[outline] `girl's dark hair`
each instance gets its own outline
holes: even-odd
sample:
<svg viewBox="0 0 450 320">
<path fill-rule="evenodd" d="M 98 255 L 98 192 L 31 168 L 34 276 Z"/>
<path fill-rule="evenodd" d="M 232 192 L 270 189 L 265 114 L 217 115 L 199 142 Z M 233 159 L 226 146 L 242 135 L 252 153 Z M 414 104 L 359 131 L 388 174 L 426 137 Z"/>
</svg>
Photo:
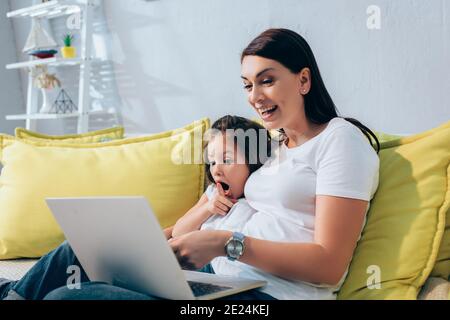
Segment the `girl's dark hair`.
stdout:
<svg viewBox="0 0 450 320">
<path fill-rule="evenodd" d="M 245 160 L 251 174 L 260 168 L 271 155 L 271 146 L 272 140 L 270 134 L 263 126 L 258 123 L 242 117 L 228 115 L 221 118 L 214 123 L 211 128 L 212 134 L 219 132 L 223 134 L 233 133 L 234 142 L 244 155 L 245 156 Z M 206 174 L 210 182 L 214 183 L 214 180 L 211 174 L 209 161 L 206 161 Z M 246 135 L 249 133 L 254 133 L 256 134 Z M 206 143 L 205 152 L 207 149 L 207 145 Z M 266 151 L 262 149 L 266 147 Z M 257 139 L 250 139 L 253 137 Z"/>
<path fill-rule="evenodd" d="M 297 33 L 287 29 L 268 29 L 252 41 L 243 52 L 241 58 L 241 63 L 246 56 L 258 56 L 269 59 L 275 60 L 296 74 L 300 72 L 305 68 L 309 68 L 311 75 L 311 88 L 309 93 L 304 96 L 305 102 L 305 114 L 309 121 L 316 124 L 321 124 L 328 123 L 332 118 L 340 117 L 335 105 L 324 84 L 312 50 L 304 38 Z M 380 149 L 380 144 L 375 134 L 368 128 L 355 119 L 351 118 L 343 118 L 358 127 L 373 145 L 372 138 L 375 140 L 377 154 Z M 284 129 L 279 130 L 285 136 Z"/>
</svg>

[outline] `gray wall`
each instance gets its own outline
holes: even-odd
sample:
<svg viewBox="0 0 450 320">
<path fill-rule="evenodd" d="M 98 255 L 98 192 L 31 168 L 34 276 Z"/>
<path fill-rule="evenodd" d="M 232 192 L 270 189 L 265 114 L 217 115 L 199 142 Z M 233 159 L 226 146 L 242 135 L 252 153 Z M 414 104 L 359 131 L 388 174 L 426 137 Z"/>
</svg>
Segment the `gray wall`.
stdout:
<svg viewBox="0 0 450 320">
<path fill-rule="evenodd" d="M 24 125 L 24 122 L 13 122 L 5 120 L 5 116 L 9 114 L 19 114 L 24 113 L 25 109 L 24 101 L 21 92 L 21 84 L 18 72 L 6 70 L 5 65 L 10 63 L 17 62 L 16 49 L 11 21 L 6 18 L 6 13 L 10 10 L 8 1 L 0 1 L 0 38 L 1 42 L 0 59 L 0 132 L 4 133 L 13 134 L 15 126 Z"/>
<path fill-rule="evenodd" d="M 103 9 L 105 26 L 96 41 L 107 48 L 114 74 L 111 78 L 117 87 L 106 96 L 110 101 L 106 104 L 118 107 L 123 122 L 128 132 L 156 132 L 181 126 L 193 120 L 206 116 L 214 119 L 225 114 L 236 114 L 249 117 L 256 117 L 247 103 L 240 78 L 239 54 L 250 40 L 268 27 L 286 27 L 303 34 L 315 52 L 323 78 L 341 114 L 357 118 L 372 128 L 393 133 L 414 133 L 434 127 L 450 119 L 450 52 L 449 39 L 450 3 L 446 0 L 341 0 L 337 1 L 321 0 L 219 0 L 215 1 L 207 0 L 105 0 Z M 381 9 L 381 30 L 369 30 L 366 23 L 368 18 L 367 7 L 373 3 Z M 14 22 L 18 49 L 22 47 L 28 30 L 24 22 Z M 14 6 L 27 0 L 13 0 Z M 46 131 L 49 127 L 43 126 L 41 131 Z"/>
<path fill-rule="evenodd" d="M 352 116 L 379 130 L 396 133 L 414 133 L 430 128 L 450 119 L 450 3 L 446 0 L 341 0 L 337 1 L 321 0 L 257 0 L 243 1 L 237 0 L 217 1 L 203 0 L 143 1 L 139 0 L 123 1 L 106 0 L 105 13 L 112 33 L 114 58 L 120 95 L 122 99 L 125 123 L 143 131 L 155 131 L 175 127 L 205 115 L 215 118 L 229 113 L 255 117 L 247 103 L 240 79 L 239 54 L 250 40 L 268 27 L 287 27 L 299 32 L 306 37 L 314 51 L 326 84 L 341 113 L 346 116 Z M 373 4 L 377 4 L 381 12 L 381 30 L 367 29 L 367 7 Z"/>
</svg>

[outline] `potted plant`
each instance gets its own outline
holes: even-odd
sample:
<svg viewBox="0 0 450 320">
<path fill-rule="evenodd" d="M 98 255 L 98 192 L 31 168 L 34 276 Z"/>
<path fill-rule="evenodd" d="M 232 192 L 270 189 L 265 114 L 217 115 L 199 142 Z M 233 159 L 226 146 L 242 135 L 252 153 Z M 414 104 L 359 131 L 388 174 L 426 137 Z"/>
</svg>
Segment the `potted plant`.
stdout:
<svg viewBox="0 0 450 320">
<path fill-rule="evenodd" d="M 66 34 L 64 37 L 64 42 L 65 46 L 61 48 L 62 56 L 65 58 L 75 58 L 76 56 L 76 48 L 72 46 L 72 43 L 74 36 L 70 34 Z"/>
</svg>

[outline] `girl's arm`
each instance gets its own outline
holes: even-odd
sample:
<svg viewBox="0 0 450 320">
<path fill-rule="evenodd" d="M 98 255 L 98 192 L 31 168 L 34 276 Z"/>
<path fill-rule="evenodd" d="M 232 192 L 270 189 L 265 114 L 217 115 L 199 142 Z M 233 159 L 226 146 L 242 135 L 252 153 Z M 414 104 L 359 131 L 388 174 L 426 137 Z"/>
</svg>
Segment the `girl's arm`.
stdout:
<svg viewBox="0 0 450 320">
<path fill-rule="evenodd" d="M 187 213 L 178 220 L 173 228 L 172 233 L 172 238 L 178 237 L 184 234 L 197 230 L 199 230 L 201 226 L 212 214 L 207 208 L 208 200 L 207 196 L 204 193 L 195 206 L 190 209 Z"/>
<path fill-rule="evenodd" d="M 174 227 L 173 226 L 171 227 L 165 228 L 163 231 L 166 238 L 168 241 L 171 237 L 172 239 L 172 232 Z"/>
</svg>

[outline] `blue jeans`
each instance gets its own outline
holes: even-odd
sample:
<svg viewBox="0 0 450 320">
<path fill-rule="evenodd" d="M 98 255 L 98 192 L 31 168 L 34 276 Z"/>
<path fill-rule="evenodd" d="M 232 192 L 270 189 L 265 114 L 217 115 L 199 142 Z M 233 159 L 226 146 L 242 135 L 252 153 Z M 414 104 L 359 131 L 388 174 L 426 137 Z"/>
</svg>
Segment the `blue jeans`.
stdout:
<svg viewBox="0 0 450 320">
<path fill-rule="evenodd" d="M 49 300 L 156 300 L 157 298 L 99 282 L 90 282 L 73 251 L 66 241 L 62 245 L 39 260 L 33 268 L 19 281 L 11 283 L 10 288 L 14 293 L 27 300 L 40 300 L 44 299 Z M 226 297 L 225 300 L 273 300 L 274 298 L 256 289 Z M 79 289 L 71 289 L 67 286 L 68 278 L 73 274 L 67 270 L 70 266 L 75 266 L 79 268 L 80 272 L 80 280 L 81 284 Z M 198 271 L 209 273 L 215 273 L 210 264 Z"/>
</svg>

